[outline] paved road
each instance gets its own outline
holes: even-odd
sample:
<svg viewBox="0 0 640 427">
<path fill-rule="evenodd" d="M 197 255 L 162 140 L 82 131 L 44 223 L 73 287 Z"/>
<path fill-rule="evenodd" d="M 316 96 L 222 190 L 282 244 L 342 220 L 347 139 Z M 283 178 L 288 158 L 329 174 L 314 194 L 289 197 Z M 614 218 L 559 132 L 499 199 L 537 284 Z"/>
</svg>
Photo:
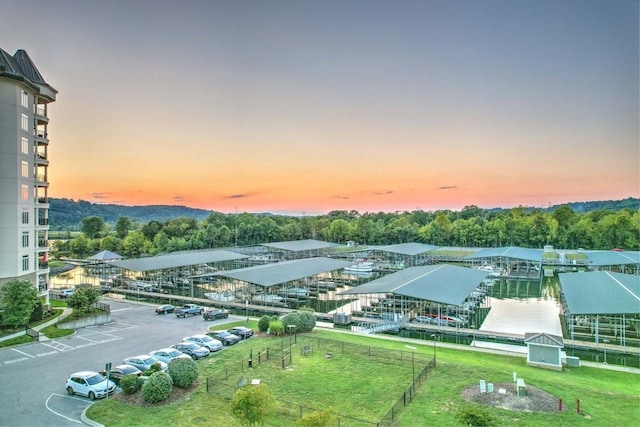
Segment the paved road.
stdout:
<svg viewBox="0 0 640 427">
<path fill-rule="evenodd" d="M 109 361 L 114 365 L 120 364 L 125 357 L 141 354 L 174 344 L 186 336 L 204 332 L 209 326 L 245 319 L 239 317 L 206 322 L 199 316 L 179 320 L 175 315 L 156 315 L 152 306 L 123 302 L 108 301 L 112 310 L 112 324 L 78 329 L 76 334 L 65 338 L 0 349 L 0 426 L 81 426 L 80 415 L 84 409 L 92 403 L 89 399 L 77 396 L 68 396 L 65 391 L 65 381 L 70 373 L 82 370 L 100 371 Z"/>
</svg>

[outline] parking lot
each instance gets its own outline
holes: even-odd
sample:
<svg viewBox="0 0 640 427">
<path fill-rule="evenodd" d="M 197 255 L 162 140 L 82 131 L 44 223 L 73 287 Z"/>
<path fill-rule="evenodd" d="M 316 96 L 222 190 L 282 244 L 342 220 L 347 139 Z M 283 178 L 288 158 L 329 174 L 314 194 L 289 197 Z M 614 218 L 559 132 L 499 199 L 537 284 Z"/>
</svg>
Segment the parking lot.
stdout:
<svg viewBox="0 0 640 427">
<path fill-rule="evenodd" d="M 88 398 L 66 395 L 65 381 L 71 373 L 83 370 L 101 371 L 107 363 L 121 364 L 124 358 L 142 354 L 178 343 L 186 336 L 205 332 L 209 326 L 224 324 L 244 319 L 232 316 L 226 319 L 205 322 L 201 316 L 178 318 L 174 314 L 158 315 L 154 312 L 155 306 L 111 300 L 105 302 L 111 305 L 111 324 L 78 329 L 72 336 L 8 348 L 0 349 L 0 426 L 24 426 L 45 425 L 65 426 L 82 424 L 81 415 L 84 409 L 92 403 Z M 215 352 L 208 357 L 217 357 Z"/>
</svg>

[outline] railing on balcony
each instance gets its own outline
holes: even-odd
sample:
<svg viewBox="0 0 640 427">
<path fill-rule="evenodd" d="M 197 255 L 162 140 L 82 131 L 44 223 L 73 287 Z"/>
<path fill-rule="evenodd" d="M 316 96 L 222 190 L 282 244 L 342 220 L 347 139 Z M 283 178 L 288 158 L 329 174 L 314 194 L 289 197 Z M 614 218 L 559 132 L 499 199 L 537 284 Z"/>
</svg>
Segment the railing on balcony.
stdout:
<svg viewBox="0 0 640 427">
<path fill-rule="evenodd" d="M 42 239 L 38 241 L 38 247 L 41 248 L 45 248 L 49 247 L 48 240 L 44 239 Z"/>
<path fill-rule="evenodd" d="M 46 110 L 44 107 L 40 107 L 36 106 L 35 109 L 35 114 L 46 117 Z"/>
<path fill-rule="evenodd" d="M 38 203 L 44 204 L 48 204 L 49 203 L 48 201 L 48 197 L 38 197 L 37 199 Z"/>
<path fill-rule="evenodd" d="M 39 269 L 45 269 L 49 268 L 48 263 L 48 261 L 39 261 L 38 263 Z"/>
<path fill-rule="evenodd" d="M 36 174 L 36 181 L 41 182 L 47 182 L 47 178 L 45 174 Z"/>
<path fill-rule="evenodd" d="M 38 225 L 44 226 L 49 225 L 48 218 L 39 218 L 38 221 Z"/>
</svg>

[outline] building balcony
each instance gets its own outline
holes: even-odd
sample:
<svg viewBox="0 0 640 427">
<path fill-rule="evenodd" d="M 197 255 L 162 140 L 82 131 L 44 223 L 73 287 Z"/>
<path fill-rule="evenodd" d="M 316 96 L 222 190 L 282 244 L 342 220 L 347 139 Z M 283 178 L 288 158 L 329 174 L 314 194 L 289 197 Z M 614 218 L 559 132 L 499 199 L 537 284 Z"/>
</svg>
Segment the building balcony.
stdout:
<svg viewBox="0 0 640 427">
<path fill-rule="evenodd" d="M 49 201 L 47 196 L 43 196 L 41 197 L 37 197 L 36 202 L 40 205 L 47 205 L 48 208 Z"/>
<path fill-rule="evenodd" d="M 43 187 L 48 187 L 49 185 L 49 183 L 45 174 L 38 174 L 35 176 L 35 180 L 36 186 Z"/>
<path fill-rule="evenodd" d="M 47 226 L 49 225 L 49 221 L 48 218 L 39 218 L 37 221 L 37 225 L 40 226 Z"/>
<path fill-rule="evenodd" d="M 39 241 L 38 239 L 38 248 L 42 249 L 43 248 L 50 248 L 48 240 L 44 239 L 40 239 Z"/>
<path fill-rule="evenodd" d="M 48 144 L 49 140 L 48 141 L 47 132 L 45 131 L 37 130 L 34 134 L 34 138 L 36 143 L 41 144 Z"/>
<path fill-rule="evenodd" d="M 46 109 L 42 107 L 38 106 L 34 109 L 34 117 L 36 121 L 37 124 L 46 124 L 50 121 L 46 115 Z"/>
<path fill-rule="evenodd" d="M 44 166 L 48 166 L 49 162 L 44 154 L 38 153 L 36 153 L 35 158 L 35 164 L 37 165 Z"/>
</svg>

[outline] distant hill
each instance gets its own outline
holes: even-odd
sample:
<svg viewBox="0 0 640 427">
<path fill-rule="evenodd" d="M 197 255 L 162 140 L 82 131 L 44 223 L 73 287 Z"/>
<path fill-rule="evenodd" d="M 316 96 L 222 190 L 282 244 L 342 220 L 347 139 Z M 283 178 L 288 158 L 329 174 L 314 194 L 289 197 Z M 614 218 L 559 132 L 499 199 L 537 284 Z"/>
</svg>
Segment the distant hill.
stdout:
<svg viewBox="0 0 640 427">
<path fill-rule="evenodd" d="M 125 216 L 134 221 L 145 223 L 154 220 L 162 222 L 179 217 L 189 217 L 200 221 L 208 217 L 213 211 L 193 208 L 182 206 L 160 205 L 136 206 L 128 206 L 113 204 L 99 204 L 81 200 L 75 201 L 71 199 L 59 198 L 50 198 L 49 221 L 52 230 L 68 230 L 79 229 L 84 218 L 90 216 L 100 216 L 107 224 L 115 224 L 120 216 Z"/>
<path fill-rule="evenodd" d="M 113 204 L 99 204 L 81 200 L 75 201 L 71 199 L 59 198 L 50 198 L 49 221 L 52 230 L 79 230 L 83 219 L 90 216 L 98 216 L 103 218 L 106 223 L 114 225 L 121 216 L 125 216 L 134 221 L 145 223 L 154 220 L 162 222 L 179 217 L 187 217 L 202 221 L 215 211 L 192 208 L 184 206 L 159 205 L 137 206 L 128 206 Z M 542 210 L 552 212 L 559 207 L 566 205 L 579 214 L 597 210 L 619 211 L 625 209 L 640 210 L 640 198 L 628 198 L 623 200 L 613 201 L 599 201 L 567 203 L 563 205 L 555 205 Z M 509 209 L 497 208 L 489 211 L 503 211 Z"/>
</svg>

